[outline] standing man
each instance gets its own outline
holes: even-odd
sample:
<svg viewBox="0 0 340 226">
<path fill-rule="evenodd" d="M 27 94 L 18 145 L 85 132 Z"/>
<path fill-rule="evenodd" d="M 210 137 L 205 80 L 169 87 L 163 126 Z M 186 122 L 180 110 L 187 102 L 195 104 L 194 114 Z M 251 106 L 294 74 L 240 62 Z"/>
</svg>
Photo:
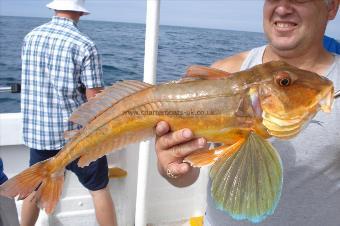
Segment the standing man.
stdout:
<svg viewBox="0 0 340 226">
<path fill-rule="evenodd" d="M 317 226 L 322 225 L 339 225 L 340 195 L 339 183 L 340 177 L 340 134 L 338 128 L 340 120 L 340 101 L 335 101 L 332 113 L 323 115 L 319 113 L 315 119 L 321 122 L 321 126 L 315 123 L 310 123 L 308 127 L 296 137 L 288 141 L 275 140 L 273 144 L 279 152 L 282 159 L 284 172 L 284 180 L 281 200 L 276 210 L 272 215 L 258 225 L 272 226 L 301 225 Z M 263 10 L 263 21 L 264 31 L 268 40 L 268 45 L 253 49 L 219 61 L 213 64 L 212 67 L 230 72 L 234 72 L 246 69 L 256 65 L 274 60 L 283 60 L 290 64 L 306 70 L 312 71 L 327 77 L 334 82 L 335 90 L 340 90 L 340 56 L 326 51 L 323 46 L 323 37 L 328 21 L 334 19 L 338 11 L 339 5 L 339 0 L 265 0 Z M 172 184 L 179 187 L 187 186 L 195 182 L 199 174 L 199 169 L 193 168 L 187 164 L 182 162 L 186 156 L 196 151 L 206 148 L 206 140 L 202 138 L 197 138 L 188 128 L 177 131 L 169 131 L 169 124 L 160 121 L 156 129 L 158 136 L 156 140 L 156 151 L 158 159 L 158 167 L 160 174 Z M 208 200 L 204 226 L 243 225 L 253 225 L 248 222 L 234 220 L 220 210 L 216 209 L 210 195 L 210 182 L 208 188 Z"/>
<path fill-rule="evenodd" d="M 101 60 L 95 44 L 90 38 L 79 31 L 77 24 L 81 16 L 89 14 L 88 10 L 84 8 L 84 0 L 54 0 L 46 6 L 56 12 L 51 21 L 32 30 L 24 39 L 22 50 L 22 90 L 21 105 L 23 116 L 23 135 L 25 144 L 30 148 L 30 166 L 38 162 L 54 156 L 65 144 L 64 131 L 77 129 L 76 125 L 68 121 L 72 112 L 102 89 L 103 85 Z M 83 168 L 77 167 L 77 160 L 68 165 L 67 169 L 75 173 L 83 186 L 87 188 L 92 196 L 97 220 L 101 226 L 113 226 L 117 224 L 113 202 L 108 187 L 108 169 L 107 160 L 105 156 Z M 21 215 L 21 226 L 34 226 L 39 214 L 39 210 L 31 195 L 24 200 Z"/>
</svg>

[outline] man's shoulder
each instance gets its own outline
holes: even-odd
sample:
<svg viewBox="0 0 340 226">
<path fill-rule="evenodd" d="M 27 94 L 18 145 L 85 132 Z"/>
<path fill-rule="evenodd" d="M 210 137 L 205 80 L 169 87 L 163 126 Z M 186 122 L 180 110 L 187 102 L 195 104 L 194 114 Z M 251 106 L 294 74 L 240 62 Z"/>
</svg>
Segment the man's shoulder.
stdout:
<svg viewBox="0 0 340 226">
<path fill-rule="evenodd" d="M 38 27 L 37 27 L 32 30 L 25 36 L 24 40 L 26 41 L 33 37 L 41 35 L 53 37 L 58 39 L 62 39 L 68 42 L 68 43 L 72 43 L 72 46 L 82 49 L 83 48 L 90 49 L 94 47 L 95 46 L 95 42 L 87 35 L 78 30 L 76 27 L 63 27 L 62 29 L 59 27 L 52 27 L 48 24 L 44 24 Z"/>
<path fill-rule="evenodd" d="M 242 52 L 217 61 L 212 64 L 211 67 L 214 68 L 232 73 L 236 72 L 240 70 L 242 64 L 246 58 L 249 52 L 250 51 L 244 51 L 246 52 Z"/>
<path fill-rule="evenodd" d="M 77 46 L 81 48 L 93 48 L 91 47 L 95 46 L 95 42 L 86 34 L 82 32 L 76 27 L 71 27 L 73 28 L 69 28 L 69 30 L 65 31 L 65 35 L 68 39 L 69 42 L 72 42 Z"/>
<path fill-rule="evenodd" d="M 79 32 L 81 39 L 81 40 L 85 46 L 89 46 L 91 47 L 95 46 L 95 42 L 87 35 L 81 32 Z"/>
<path fill-rule="evenodd" d="M 42 31 L 43 30 L 47 27 L 49 23 L 44 23 L 46 24 L 43 24 L 34 28 L 28 33 L 27 33 L 25 37 L 28 37 L 33 35 L 37 33 Z"/>
<path fill-rule="evenodd" d="M 39 36 L 43 34 L 46 35 L 46 33 L 50 32 L 51 31 L 52 21 L 49 21 L 36 27 L 31 30 L 30 32 L 25 35 L 24 40 L 25 41 L 29 40 L 35 37 Z"/>
<path fill-rule="evenodd" d="M 80 31 L 78 27 L 73 25 L 71 26 L 62 26 L 58 27 L 57 31 L 56 31 L 55 35 L 60 35 L 67 39 L 68 42 L 72 42 L 73 43 L 77 46 L 81 47 L 81 48 L 89 46 L 91 47 L 95 45 L 94 41 L 86 34 Z"/>
</svg>

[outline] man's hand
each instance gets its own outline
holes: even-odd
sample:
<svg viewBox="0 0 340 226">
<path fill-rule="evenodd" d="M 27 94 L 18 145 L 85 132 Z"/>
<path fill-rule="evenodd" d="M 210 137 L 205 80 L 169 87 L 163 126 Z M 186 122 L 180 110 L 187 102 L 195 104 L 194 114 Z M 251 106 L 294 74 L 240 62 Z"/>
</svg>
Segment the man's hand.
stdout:
<svg viewBox="0 0 340 226">
<path fill-rule="evenodd" d="M 98 87 L 94 88 L 86 88 L 85 93 L 87 100 L 88 100 L 96 96 L 96 94 L 101 92 L 104 88 L 102 87 Z"/>
<path fill-rule="evenodd" d="M 188 155 L 194 152 L 199 150 L 208 148 L 206 140 L 203 138 L 195 138 L 192 132 L 188 129 L 184 129 L 172 132 L 170 131 L 170 127 L 166 122 L 162 121 L 157 124 L 156 129 L 156 152 L 158 160 L 158 169 L 161 175 L 165 178 L 172 184 L 176 186 L 181 187 L 188 186 L 195 182 L 199 175 L 199 168 L 195 168 L 191 167 L 188 163 L 183 163 L 183 159 Z"/>
</svg>

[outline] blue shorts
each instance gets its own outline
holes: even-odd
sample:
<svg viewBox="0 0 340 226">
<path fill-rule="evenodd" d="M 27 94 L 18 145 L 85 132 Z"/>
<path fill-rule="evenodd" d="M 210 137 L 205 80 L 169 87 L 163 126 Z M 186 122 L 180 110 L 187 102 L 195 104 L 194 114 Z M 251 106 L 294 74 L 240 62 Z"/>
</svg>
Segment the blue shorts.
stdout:
<svg viewBox="0 0 340 226">
<path fill-rule="evenodd" d="M 70 170 L 77 175 L 78 179 L 82 185 L 86 188 L 91 191 L 96 191 L 102 189 L 106 187 L 109 181 L 108 174 L 108 165 L 106 156 L 104 156 L 89 164 L 90 165 L 83 168 L 77 166 L 78 159 L 73 161 L 65 169 Z M 39 150 L 30 148 L 30 158 L 29 162 L 30 166 L 31 166 L 38 162 L 45 160 L 54 156 L 60 151 L 58 150 Z"/>
</svg>

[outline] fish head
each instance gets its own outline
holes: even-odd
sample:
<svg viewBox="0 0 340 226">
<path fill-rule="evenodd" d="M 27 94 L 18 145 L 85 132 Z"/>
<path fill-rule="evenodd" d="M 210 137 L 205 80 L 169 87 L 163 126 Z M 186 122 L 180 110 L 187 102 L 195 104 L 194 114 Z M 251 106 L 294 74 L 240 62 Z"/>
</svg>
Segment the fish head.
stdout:
<svg viewBox="0 0 340 226">
<path fill-rule="evenodd" d="M 288 64 L 282 61 L 272 61 L 257 68 L 255 73 L 265 77 L 264 82 L 259 84 L 258 89 L 258 97 L 260 106 L 262 110 L 262 122 L 270 135 L 282 138 L 290 138 L 298 134 L 301 130 L 319 110 L 326 112 L 330 112 L 334 98 L 334 87 L 332 82 L 325 77 L 309 71 L 303 70 Z"/>
</svg>

